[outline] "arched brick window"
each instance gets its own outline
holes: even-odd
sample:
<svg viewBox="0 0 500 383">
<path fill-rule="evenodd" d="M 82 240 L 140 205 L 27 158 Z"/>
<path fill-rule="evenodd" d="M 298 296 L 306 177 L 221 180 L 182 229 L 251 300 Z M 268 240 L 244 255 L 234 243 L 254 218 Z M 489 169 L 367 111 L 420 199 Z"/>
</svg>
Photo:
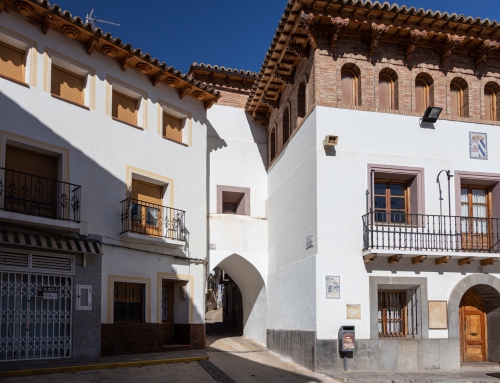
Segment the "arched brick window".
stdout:
<svg viewBox="0 0 500 383">
<path fill-rule="evenodd" d="M 304 79 L 300 84 L 298 90 L 297 100 L 298 110 L 298 117 L 303 118 L 306 116 L 306 83 Z"/>
<path fill-rule="evenodd" d="M 434 106 L 434 82 L 432 78 L 429 74 L 425 73 L 421 73 L 416 77 L 415 84 L 415 111 L 419 113 L 423 113 L 429 106 Z"/>
<path fill-rule="evenodd" d="M 469 117 L 468 86 L 467 82 L 462 78 L 454 78 L 450 84 L 450 111 L 452 116 L 459 117 Z"/>
<path fill-rule="evenodd" d="M 277 151 L 276 150 L 276 123 L 272 128 L 269 137 L 269 154 L 270 162 L 273 161 L 276 156 Z"/>
<path fill-rule="evenodd" d="M 349 63 L 343 66 L 341 72 L 341 105 L 361 105 L 361 89 L 360 70 L 355 64 Z"/>
<path fill-rule="evenodd" d="M 488 82 L 484 89 L 484 110 L 483 119 L 488 120 L 496 121 L 500 121 L 500 86 L 495 82 Z"/>
<path fill-rule="evenodd" d="M 288 140 L 290 136 L 290 115 L 288 105 L 283 112 L 282 131 L 282 144 L 285 145 L 285 144 Z"/>
<path fill-rule="evenodd" d="M 398 77 L 395 71 L 389 68 L 385 68 L 380 72 L 379 77 L 379 109 L 386 110 L 399 110 L 399 105 L 398 101 L 399 97 L 398 81 Z"/>
</svg>

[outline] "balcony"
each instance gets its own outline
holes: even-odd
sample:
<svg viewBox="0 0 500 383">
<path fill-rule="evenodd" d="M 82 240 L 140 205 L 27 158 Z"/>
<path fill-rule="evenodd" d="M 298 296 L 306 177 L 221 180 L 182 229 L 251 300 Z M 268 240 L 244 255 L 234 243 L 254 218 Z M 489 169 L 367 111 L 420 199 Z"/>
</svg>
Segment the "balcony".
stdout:
<svg viewBox="0 0 500 383">
<path fill-rule="evenodd" d="M 427 254 L 439 256 L 451 253 L 459 253 L 455 255 L 471 256 L 475 255 L 481 257 L 480 253 L 500 253 L 500 218 L 477 218 L 453 216 L 410 214 L 399 214 L 389 218 L 390 214 L 370 212 L 362 217 L 363 221 L 363 254 L 385 254 L 389 255 L 400 254 Z"/>
<path fill-rule="evenodd" d="M 121 239 L 125 241 L 144 243 L 156 243 L 157 245 L 169 247 L 180 247 L 186 245 L 185 211 L 130 198 L 121 201 L 122 209 L 121 218 L 122 226 L 122 230 L 120 234 Z"/>
<path fill-rule="evenodd" d="M 75 230 L 79 230 L 81 201 L 81 186 L 2 168 L 0 168 L 0 218 L 6 221 L 39 225 Z"/>
</svg>

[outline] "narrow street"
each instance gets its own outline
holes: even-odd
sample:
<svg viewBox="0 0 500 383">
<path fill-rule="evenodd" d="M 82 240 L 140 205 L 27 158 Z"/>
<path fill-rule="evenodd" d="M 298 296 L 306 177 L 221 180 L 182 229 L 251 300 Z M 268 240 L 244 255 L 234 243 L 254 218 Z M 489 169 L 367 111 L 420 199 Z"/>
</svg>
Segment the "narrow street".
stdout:
<svg viewBox="0 0 500 383">
<path fill-rule="evenodd" d="M 206 316 L 207 336 L 207 351 L 210 361 L 176 364 L 168 364 L 144 367 L 124 368 L 31 376 L 6 378 L 0 381 L 7 383 L 54 383 L 58 382 L 91 383 L 104 383 L 111 382 L 130 383 L 134 382 L 169 383 L 206 383 L 289 382 L 295 383 L 324 382 L 338 382 L 323 375 L 314 373 L 268 350 L 264 347 L 242 336 L 234 329 L 221 323 L 222 319 L 222 310 L 210 311 Z"/>
</svg>

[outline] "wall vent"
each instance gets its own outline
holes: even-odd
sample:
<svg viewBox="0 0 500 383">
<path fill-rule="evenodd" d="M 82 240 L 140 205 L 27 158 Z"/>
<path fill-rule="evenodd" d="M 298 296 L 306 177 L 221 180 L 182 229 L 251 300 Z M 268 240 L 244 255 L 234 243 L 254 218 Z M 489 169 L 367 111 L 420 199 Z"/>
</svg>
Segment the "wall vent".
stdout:
<svg viewBox="0 0 500 383">
<path fill-rule="evenodd" d="M 41 269 L 59 272 L 73 272 L 73 262 L 72 258 L 64 257 L 38 255 L 32 254 L 31 270 L 37 270 Z"/>
<path fill-rule="evenodd" d="M 0 252 L 0 267 L 17 268 L 22 268 L 26 269 L 29 265 L 29 255 L 20 253 L 12 253 Z"/>
</svg>

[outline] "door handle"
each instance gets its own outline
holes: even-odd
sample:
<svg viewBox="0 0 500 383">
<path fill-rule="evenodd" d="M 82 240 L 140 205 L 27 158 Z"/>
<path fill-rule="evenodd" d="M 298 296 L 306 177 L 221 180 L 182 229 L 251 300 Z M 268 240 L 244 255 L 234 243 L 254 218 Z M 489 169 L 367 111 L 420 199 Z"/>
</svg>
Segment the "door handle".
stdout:
<svg viewBox="0 0 500 383">
<path fill-rule="evenodd" d="M 476 332 L 473 333 L 470 333 L 471 336 L 477 336 L 480 334 Z"/>
</svg>

